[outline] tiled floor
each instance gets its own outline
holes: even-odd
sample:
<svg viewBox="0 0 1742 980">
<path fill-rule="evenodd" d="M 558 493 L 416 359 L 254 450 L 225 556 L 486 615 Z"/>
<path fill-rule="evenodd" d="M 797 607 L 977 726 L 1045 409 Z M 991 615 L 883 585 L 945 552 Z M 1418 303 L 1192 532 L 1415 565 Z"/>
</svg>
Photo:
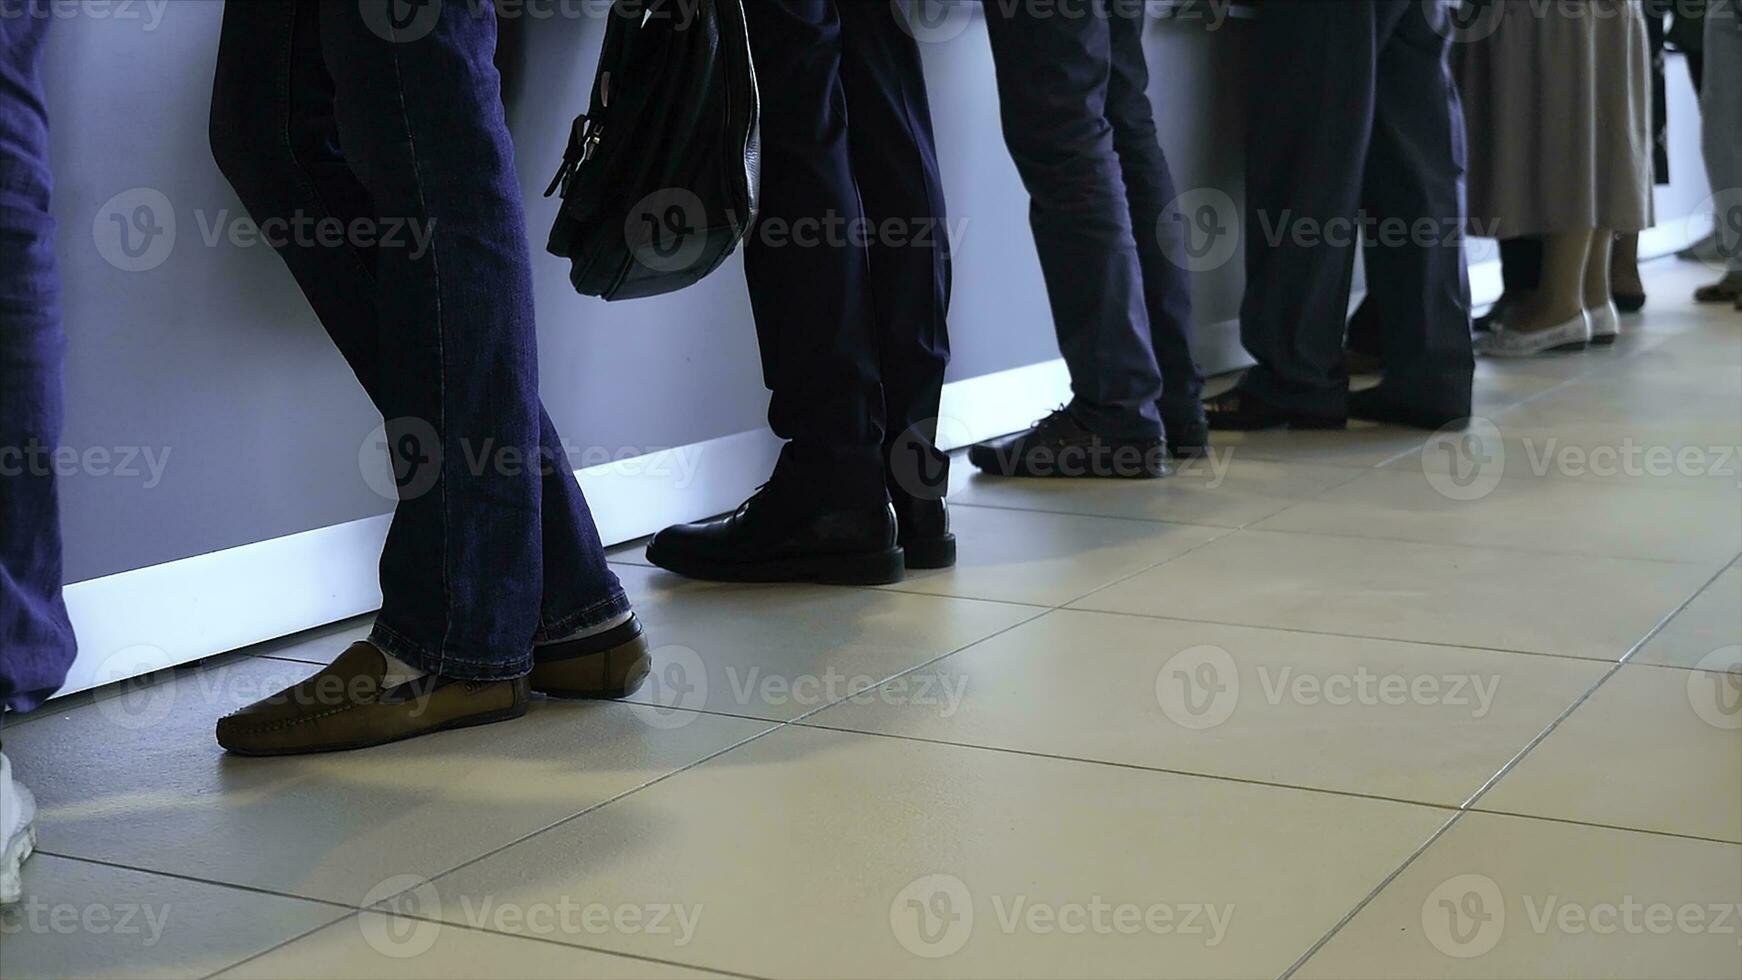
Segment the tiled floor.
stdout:
<svg viewBox="0 0 1742 980">
<path fill-rule="evenodd" d="M 366 627 L 351 622 L 6 721 L 6 751 L 41 801 L 41 851 L 25 874 L 27 902 L 0 919 L 0 976 L 1173 977 L 1742 977 L 1742 361 L 1742 316 L 1678 304 L 1705 270 L 1657 263 L 1651 312 L 1613 351 L 1480 368 L 1478 430 L 1452 441 L 1364 425 L 1343 433 L 1266 433 L 1220 441 L 1215 457 L 1157 484 L 990 482 L 959 466 L 955 497 L 963 563 L 886 589 L 727 586 L 677 581 L 623 549 L 613 555 L 658 648 L 654 682 L 629 704 L 538 703 L 524 720 L 356 753 L 284 761 L 224 758 L 210 738 L 212 719 L 326 661 Z"/>
</svg>

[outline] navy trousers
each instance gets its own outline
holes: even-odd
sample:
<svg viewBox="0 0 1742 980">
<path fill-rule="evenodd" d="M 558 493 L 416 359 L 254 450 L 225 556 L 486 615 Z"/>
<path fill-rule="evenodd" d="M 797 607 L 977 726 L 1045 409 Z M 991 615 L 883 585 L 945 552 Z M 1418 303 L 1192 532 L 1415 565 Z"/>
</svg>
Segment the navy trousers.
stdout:
<svg viewBox="0 0 1742 980">
<path fill-rule="evenodd" d="M 1073 414 L 1087 427 L 1106 436 L 1160 436 L 1163 419 L 1197 420 L 1203 379 L 1190 350 L 1191 302 L 1189 274 L 1172 259 L 1180 227 L 1162 217 L 1176 195 L 1147 92 L 1149 75 L 1142 44 L 1142 7 L 1091 0 L 1066 0 L 1055 10 L 1040 11 L 1027 4 L 988 4 L 985 8 L 998 79 L 1004 137 L 1030 197 L 1030 216 L 1061 352 L 1072 375 Z"/>
<path fill-rule="evenodd" d="M 387 0 L 250 0 L 226 4 L 211 117 L 213 156 L 262 229 L 331 222 L 348 229 L 386 221 L 423 229 L 427 247 L 379 236 L 278 236 L 273 245 L 383 417 L 397 484 L 397 507 L 379 567 L 383 604 L 370 640 L 407 663 L 451 677 L 482 680 L 522 676 L 531 669 L 533 644 L 614 618 L 629 609 L 556 431 L 540 403 L 530 262 L 520 189 L 495 66 L 496 17 L 491 4 L 446 0 L 407 5 Z"/>
<path fill-rule="evenodd" d="M 50 458 L 60 439 L 63 415 L 62 370 L 65 347 L 54 253 L 55 224 L 50 212 L 47 118 L 39 70 L 43 44 L 51 13 L 46 0 L 0 0 L 0 703 L 11 710 L 31 710 L 61 686 L 75 653 L 75 640 L 62 597 L 62 565 L 58 502 Z"/>
<path fill-rule="evenodd" d="M 774 482 L 808 504 L 849 508 L 886 503 L 891 493 L 940 497 L 948 483 L 948 458 L 934 448 L 939 402 L 949 351 L 946 319 L 950 292 L 950 255 L 929 105 L 918 47 L 887 2 L 860 0 L 754 0 L 745 4 L 763 104 L 761 217 L 745 248 L 746 272 L 770 398 L 769 419 L 773 432 L 787 441 Z"/>
<path fill-rule="evenodd" d="M 1446 7 L 1409 0 L 1351 0 L 1335 3 L 1268 3 L 1263 6 L 1251 59 L 1247 149 L 1247 287 L 1241 314 L 1242 342 L 1256 361 L 1240 387 L 1273 404 L 1307 414 L 1341 415 L 1348 395 L 1341 351 L 1361 212 L 1374 244 L 1365 249 L 1370 295 L 1377 308 L 1385 370 L 1382 385 L 1394 402 L 1455 414 L 1469 412 L 1474 363 L 1470 337 L 1468 284 L 1463 255 L 1465 144 L 1461 106 L 1447 63 Z"/>
</svg>

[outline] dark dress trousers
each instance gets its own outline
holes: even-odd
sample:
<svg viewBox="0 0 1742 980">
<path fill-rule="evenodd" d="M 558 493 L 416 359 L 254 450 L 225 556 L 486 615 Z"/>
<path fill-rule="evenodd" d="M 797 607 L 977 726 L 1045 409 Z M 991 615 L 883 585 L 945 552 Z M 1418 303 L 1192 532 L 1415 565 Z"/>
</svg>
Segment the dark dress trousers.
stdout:
<svg viewBox="0 0 1742 980">
<path fill-rule="evenodd" d="M 1247 150 L 1247 288 L 1241 314 L 1242 341 L 1257 363 L 1242 380 L 1240 389 L 1293 412 L 1332 416 L 1344 413 L 1348 391 L 1341 351 L 1357 237 L 1346 233 L 1364 211 L 1371 244 L 1364 252 L 1371 300 L 1377 307 L 1385 365 L 1383 389 L 1397 403 L 1456 415 L 1469 410 L 1473 369 L 1468 286 L 1463 254 L 1465 146 L 1462 110 L 1448 65 L 1447 6 L 1410 0 L 1348 0 L 1336 3 L 1265 3 L 1251 54 Z"/>
</svg>

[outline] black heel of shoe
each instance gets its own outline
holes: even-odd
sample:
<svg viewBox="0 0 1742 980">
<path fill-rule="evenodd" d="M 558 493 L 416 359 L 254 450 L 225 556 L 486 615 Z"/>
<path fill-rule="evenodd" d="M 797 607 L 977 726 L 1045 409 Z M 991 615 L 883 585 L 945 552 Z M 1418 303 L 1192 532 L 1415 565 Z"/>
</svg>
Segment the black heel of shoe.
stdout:
<svg viewBox="0 0 1742 980">
<path fill-rule="evenodd" d="M 910 570 L 929 570 L 953 567 L 957 560 L 957 546 L 954 534 L 949 534 L 941 537 L 918 540 L 910 540 L 904 543 L 902 547 L 905 554 L 905 567 Z"/>
</svg>

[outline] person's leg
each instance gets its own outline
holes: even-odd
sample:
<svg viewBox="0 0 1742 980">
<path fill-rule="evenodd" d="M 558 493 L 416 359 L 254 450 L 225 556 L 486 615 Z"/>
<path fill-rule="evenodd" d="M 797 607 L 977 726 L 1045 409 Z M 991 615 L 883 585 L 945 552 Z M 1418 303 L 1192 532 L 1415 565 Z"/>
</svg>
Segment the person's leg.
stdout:
<svg viewBox="0 0 1742 980">
<path fill-rule="evenodd" d="M 1723 283 L 1742 296 L 1742 5 L 1732 0 L 1715 0 L 1707 15 L 1705 27 L 1705 82 L 1702 95 L 1703 155 L 1718 206 L 1717 221 L 1718 254 L 1727 268 Z"/>
<path fill-rule="evenodd" d="M 1363 403 L 1384 402 L 1393 412 L 1378 421 L 1417 422 L 1434 429 L 1469 415 L 1474 359 L 1470 338 L 1469 289 L 1463 253 L 1465 148 L 1462 108 L 1448 65 L 1446 32 L 1433 18 L 1448 16 L 1444 8 L 1413 6 L 1385 8 L 1378 22 L 1382 47 L 1377 66 L 1378 98 L 1363 197 L 1371 210 L 1377 243 L 1366 251 L 1369 285 L 1378 308 L 1385 311 L 1384 381 Z M 1420 237 L 1423 227 L 1433 229 L 1427 240 Z"/>
<path fill-rule="evenodd" d="M 430 696 L 457 701 L 414 724 L 403 717 L 350 732 L 314 732 L 298 717 L 286 736 L 265 737 L 296 705 L 262 703 L 220 723 L 219 740 L 235 751 L 276 752 L 387 740 L 439 726 L 510 717 L 524 709 L 525 682 L 489 684 L 522 677 L 533 668 L 533 644 L 622 620 L 629 608 L 600 545 L 554 431 L 538 405 L 529 264 L 519 197 L 492 64 L 494 22 L 489 10 L 455 0 L 444 3 L 428 38 L 388 40 L 364 22 L 371 10 L 302 0 L 280 0 L 227 7 L 213 106 L 213 149 L 222 168 L 262 228 L 397 222 L 412 233 L 368 248 L 296 235 L 278 237 L 278 250 L 384 417 L 401 497 L 381 564 L 383 607 L 369 642 L 379 653 L 348 651 L 332 669 L 369 674 L 387 686 L 407 673 L 469 682 Z"/>
<path fill-rule="evenodd" d="M 843 25 L 837 0 L 758 0 L 745 6 L 762 99 L 760 223 L 745 245 L 745 267 L 767 385 L 772 393 L 768 418 L 774 433 L 787 441 L 771 481 L 732 516 L 714 522 L 668 527 L 650 542 L 646 557 L 657 566 L 692 577 L 740 581 L 809 580 L 864 584 L 899 581 L 905 570 L 889 496 L 884 457 L 885 432 L 877 312 L 872 298 L 871 254 L 862 235 L 866 215 L 855 173 L 848 92 L 843 79 Z M 893 147 L 888 158 L 916 168 L 922 154 Z"/>
<path fill-rule="evenodd" d="M 1191 349 L 1193 321 L 1191 278 L 1182 262 L 1181 228 L 1163 216 L 1178 195 L 1168 162 L 1160 144 L 1153 106 L 1148 95 L 1149 73 L 1141 32 L 1145 21 L 1139 7 L 1109 11 L 1111 63 L 1105 113 L 1113 128 L 1114 142 L 1129 202 L 1140 266 L 1152 347 L 1163 382 L 1159 409 L 1171 451 L 1177 456 L 1204 449 L 1207 436 L 1202 406 L 1203 376 Z"/>
<path fill-rule="evenodd" d="M 869 255 L 869 301 L 875 319 L 885 422 L 884 447 L 890 495 L 898 515 L 901 541 L 909 568 L 952 565 L 955 549 L 942 502 L 949 484 L 949 457 L 935 447 L 942 387 L 950 355 L 947 322 L 951 288 L 951 263 L 945 203 L 919 46 L 888 4 L 847 2 L 837 5 L 841 19 L 842 57 L 840 75 L 848 109 L 849 153 L 865 217 Z"/>
<path fill-rule="evenodd" d="M 1355 243 L 1354 230 L 1374 112 L 1377 48 L 1374 0 L 1329 4 L 1268 4 L 1258 24 L 1250 59 L 1253 70 L 1247 120 L 1247 282 L 1241 317 L 1243 343 L 1256 362 L 1235 391 L 1211 402 L 1211 426 L 1241 428 L 1273 424 L 1338 425 L 1346 412 L 1347 387 L 1342 354 Z"/>
<path fill-rule="evenodd" d="M 1040 13 L 1023 6 L 987 5 L 986 18 L 996 70 L 1004 137 L 1030 198 L 1030 217 L 1060 348 L 1072 378 L 1071 416 L 1087 430 L 1107 437 L 1149 439 L 1161 436 L 1158 402 L 1164 391 L 1151 342 L 1137 235 L 1153 236 L 1152 228 L 1135 229 L 1113 128 L 1107 117 L 1111 55 L 1109 22 L 1104 11 L 1078 3 L 1069 12 Z"/>
<path fill-rule="evenodd" d="M 65 346 L 54 250 L 55 226 L 50 210 L 47 116 L 39 72 L 43 41 L 51 18 L 46 4 L 37 0 L 0 0 L 0 146 L 6 151 L 0 155 L 0 648 L 0 705 L 19 711 L 34 709 L 61 685 L 75 653 L 75 640 L 62 597 L 62 562 L 58 499 L 50 459 L 60 439 L 63 412 L 61 375 Z"/>
</svg>

